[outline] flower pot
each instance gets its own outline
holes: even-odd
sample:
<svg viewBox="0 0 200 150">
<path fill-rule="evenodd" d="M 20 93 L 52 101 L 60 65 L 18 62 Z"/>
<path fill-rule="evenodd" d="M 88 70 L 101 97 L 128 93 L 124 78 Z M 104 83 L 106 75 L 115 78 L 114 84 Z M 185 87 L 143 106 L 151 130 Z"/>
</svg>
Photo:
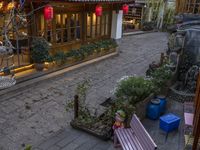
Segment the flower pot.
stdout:
<svg viewBox="0 0 200 150">
<path fill-rule="evenodd" d="M 34 65 L 36 70 L 39 71 L 43 71 L 43 70 L 45 66 L 45 64 L 43 63 L 35 63 Z"/>
</svg>

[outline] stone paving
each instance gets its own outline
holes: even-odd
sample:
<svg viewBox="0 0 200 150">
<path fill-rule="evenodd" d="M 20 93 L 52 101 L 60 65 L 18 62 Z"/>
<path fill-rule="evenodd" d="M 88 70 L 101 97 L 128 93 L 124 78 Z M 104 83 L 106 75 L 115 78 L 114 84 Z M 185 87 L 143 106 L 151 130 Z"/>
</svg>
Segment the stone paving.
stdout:
<svg viewBox="0 0 200 150">
<path fill-rule="evenodd" d="M 87 103 L 91 106 L 98 108 L 100 103 L 102 103 L 105 99 L 111 95 L 111 91 L 115 86 L 117 81 L 123 76 L 136 74 L 141 76 L 144 75 L 149 63 L 153 61 L 158 61 L 160 58 L 160 53 L 164 51 L 167 47 L 167 34 L 165 33 L 155 32 L 157 33 L 153 33 L 124 37 L 120 42 L 120 47 L 119 45 L 120 52 L 119 56 L 96 63 L 64 74 L 33 85 L 29 88 L 23 89 L 13 93 L 9 93 L 11 98 L 5 99 L 0 97 L 0 150 L 21 150 L 24 144 L 30 144 L 35 146 L 40 150 L 52 150 L 63 149 L 72 150 L 77 149 L 88 150 L 86 149 L 103 150 L 112 149 L 112 145 L 111 142 L 106 142 L 99 140 L 80 131 L 72 130 L 69 124 L 72 114 L 65 111 L 65 107 L 66 101 L 72 99 L 74 94 L 74 91 L 78 83 L 82 82 L 83 80 L 88 79 L 91 81 L 91 87 L 87 96 Z"/>
</svg>

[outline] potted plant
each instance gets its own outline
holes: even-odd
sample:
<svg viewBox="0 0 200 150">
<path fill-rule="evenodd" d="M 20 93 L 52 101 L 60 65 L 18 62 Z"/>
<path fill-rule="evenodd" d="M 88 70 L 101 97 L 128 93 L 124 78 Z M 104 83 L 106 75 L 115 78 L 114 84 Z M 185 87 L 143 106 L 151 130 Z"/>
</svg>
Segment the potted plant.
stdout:
<svg viewBox="0 0 200 150">
<path fill-rule="evenodd" d="M 41 71 L 44 69 L 44 65 L 45 61 L 49 61 L 50 56 L 49 53 L 50 47 L 50 43 L 47 42 L 44 38 L 38 37 L 36 38 L 34 38 L 32 42 L 31 53 L 31 57 L 35 65 L 36 70 Z"/>
</svg>

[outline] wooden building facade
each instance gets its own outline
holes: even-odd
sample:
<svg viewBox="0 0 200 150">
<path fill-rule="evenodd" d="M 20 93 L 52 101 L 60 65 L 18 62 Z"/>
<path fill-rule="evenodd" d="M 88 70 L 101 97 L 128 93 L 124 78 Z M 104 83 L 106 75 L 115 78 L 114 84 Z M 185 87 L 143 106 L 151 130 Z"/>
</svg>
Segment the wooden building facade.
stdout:
<svg viewBox="0 0 200 150">
<path fill-rule="evenodd" d="M 80 48 L 81 45 L 97 41 L 103 39 L 117 39 L 121 38 L 122 34 L 122 15 L 123 17 L 122 5 L 132 3 L 135 1 L 133 0 L 48 0 L 50 1 L 42 0 L 29 0 L 24 6 L 24 12 L 27 16 L 28 25 L 24 27 L 17 29 L 19 34 L 12 32 L 11 31 L 8 35 L 14 47 L 17 47 L 16 42 L 17 38 L 19 42 L 18 45 L 18 49 L 15 49 L 13 57 L 11 59 L 12 63 L 10 64 L 15 64 L 16 67 L 20 67 L 32 64 L 31 63 L 30 58 L 30 47 L 31 41 L 33 37 L 43 37 L 52 44 L 52 53 L 54 54 L 57 52 L 62 51 L 66 52 L 71 50 Z M 53 20 L 45 20 L 44 15 L 44 7 L 49 4 L 53 9 Z M 4 27 L 4 22 L 9 19 L 9 12 L 7 15 L 6 13 L 0 17 L 0 29 Z M 102 15 L 98 16 L 95 15 L 95 9 L 98 4 L 102 7 Z M 2 58 L 2 63 L 0 64 L 0 68 L 9 66 L 8 60 L 7 58 L 5 62 Z M 2 35 L 0 35 L 0 41 L 4 40 Z M 23 36 L 22 33 L 27 33 L 28 36 Z M 6 6 L 12 1 L 7 1 Z"/>
<path fill-rule="evenodd" d="M 188 13 L 199 14 L 200 12 L 200 0 L 176 0 L 176 13 Z"/>
<path fill-rule="evenodd" d="M 113 4 L 102 4 L 103 12 L 102 16 L 97 17 L 95 14 L 95 8 L 96 4 L 75 3 L 59 2 L 51 2 L 49 3 L 54 9 L 54 18 L 50 21 L 46 21 L 44 18 L 43 10 L 37 11 L 34 15 L 34 20 L 32 20 L 33 24 L 31 27 L 31 35 L 36 36 L 41 36 L 46 38 L 48 42 L 52 43 L 52 48 L 55 50 L 64 50 L 66 51 L 71 49 L 78 48 L 82 44 L 93 41 L 101 39 L 111 38 L 111 32 L 112 14 L 112 10 L 114 10 Z"/>
</svg>

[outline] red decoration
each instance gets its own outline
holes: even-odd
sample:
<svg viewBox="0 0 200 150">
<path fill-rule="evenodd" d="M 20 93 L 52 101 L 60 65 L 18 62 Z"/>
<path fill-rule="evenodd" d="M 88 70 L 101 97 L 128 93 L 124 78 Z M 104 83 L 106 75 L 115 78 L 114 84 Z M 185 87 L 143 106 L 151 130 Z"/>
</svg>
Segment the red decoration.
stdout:
<svg viewBox="0 0 200 150">
<path fill-rule="evenodd" d="M 129 8 L 130 7 L 126 4 L 125 4 L 122 6 L 123 14 L 128 14 Z"/>
<path fill-rule="evenodd" d="M 44 16 L 45 20 L 52 20 L 53 18 L 53 7 L 51 5 L 47 5 L 46 7 L 45 5 L 44 12 Z"/>
<path fill-rule="evenodd" d="M 95 9 L 95 12 L 96 16 L 102 16 L 102 6 L 101 5 L 97 5 Z"/>
</svg>

